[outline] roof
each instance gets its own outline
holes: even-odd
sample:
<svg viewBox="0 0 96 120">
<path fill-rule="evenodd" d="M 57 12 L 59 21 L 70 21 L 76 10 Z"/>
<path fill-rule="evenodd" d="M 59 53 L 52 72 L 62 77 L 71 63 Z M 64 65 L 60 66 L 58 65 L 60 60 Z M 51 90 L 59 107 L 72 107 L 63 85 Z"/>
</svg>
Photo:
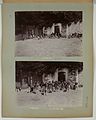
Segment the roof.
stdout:
<svg viewBox="0 0 96 120">
<path fill-rule="evenodd" d="M 26 72 L 30 71 L 28 72 L 32 71 L 30 72 L 37 72 L 42 74 L 43 72 L 48 73 L 54 73 L 58 67 L 59 69 L 63 68 L 74 69 L 78 69 L 80 71 L 84 70 L 83 69 L 83 63 L 81 62 L 65 62 L 57 61 L 59 62 L 55 61 L 56 62 L 52 61 L 51 62 L 47 62 L 43 61 L 45 62 L 41 61 L 43 62 L 31 61 L 17 61 L 16 64 L 16 69 L 17 71 L 21 69 L 22 70 Z"/>
</svg>

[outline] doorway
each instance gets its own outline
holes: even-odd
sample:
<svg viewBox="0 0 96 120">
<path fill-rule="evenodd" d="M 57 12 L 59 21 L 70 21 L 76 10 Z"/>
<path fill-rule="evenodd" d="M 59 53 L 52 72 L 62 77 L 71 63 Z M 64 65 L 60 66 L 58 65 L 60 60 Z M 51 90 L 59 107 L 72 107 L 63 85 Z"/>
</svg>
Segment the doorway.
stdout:
<svg viewBox="0 0 96 120">
<path fill-rule="evenodd" d="M 66 80 L 65 74 L 67 73 L 63 72 L 59 72 L 58 75 L 58 81 L 63 82 Z"/>
<path fill-rule="evenodd" d="M 60 30 L 59 26 L 55 26 L 55 34 L 58 34 L 56 35 L 60 34 Z"/>
</svg>

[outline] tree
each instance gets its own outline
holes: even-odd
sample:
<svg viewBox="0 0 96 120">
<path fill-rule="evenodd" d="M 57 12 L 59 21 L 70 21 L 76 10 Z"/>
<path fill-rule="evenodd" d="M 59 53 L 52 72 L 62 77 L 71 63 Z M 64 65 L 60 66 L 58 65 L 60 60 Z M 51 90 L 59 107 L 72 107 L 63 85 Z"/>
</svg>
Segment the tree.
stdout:
<svg viewBox="0 0 96 120">
<path fill-rule="evenodd" d="M 16 33 L 18 33 L 18 29 L 22 29 L 21 27 L 22 25 L 26 27 L 26 26 L 31 25 L 31 26 L 34 25 L 35 27 L 42 28 L 43 26 L 48 27 L 52 26 L 53 23 L 62 23 L 64 25 L 71 24 L 73 22 L 78 22 L 78 21 L 82 22 L 82 11 L 26 11 L 22 12 L 15 12 L 15 21 Z M 23 30 L 25 30 L 24 28 Z"/>
</svg>

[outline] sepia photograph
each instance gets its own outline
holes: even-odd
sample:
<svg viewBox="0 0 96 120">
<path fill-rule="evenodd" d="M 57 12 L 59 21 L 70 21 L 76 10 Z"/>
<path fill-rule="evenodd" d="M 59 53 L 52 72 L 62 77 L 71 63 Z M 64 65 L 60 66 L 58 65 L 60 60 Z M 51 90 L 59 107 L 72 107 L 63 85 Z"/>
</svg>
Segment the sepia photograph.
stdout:
<svg viewBox="0 0 96 120">
<path fill-rule="evenodd" d="M 92 4 L 83 2 L 83 0 L 79 0 L 80 3 L 75 0 L 61 0 L 61 2 L 56 0 L 47 0 L 45 3 L 44 0 L 38 1 L 32 0 L 16 1 L 12 4 L 11 0 L 10 3 L 3 4 L 2 9 L 2 25 L 3 29 L 2 38 L 3 38 L 2 43 L 2 116 L 5 118 L 53 118 L 72 118 L 91 117 L 93 113 L 93 58 L 93 45 L 92 38 L 93 40 L 92 26 L 93 20 L 92 14 L 93 10 Z"/>
<path fill-rule="evenodd" d="M 40 57 L 64 57 L 82 56 L 83 47 L 82 43 L 83 35 L 83 17 L 83 12 L 81 11 L 16 11 L 15 14 L 15 56 L 26 56 L 31 57 L 29 56 Z"/>
<path fill-rule="evenodd" d="M 15 86 L 16 96 L 16 100 L 18 105 L 21 106 L 27 106 L 31 107 L 38 106 L 47 107 L 51 105 L 52 106 L 72 107 L 81 107 L 83 104 L 83 62 L 72 62 L 54 61 L 16 61 L 16 66 L 15 64 L 16 72 Z"/>
</svg>

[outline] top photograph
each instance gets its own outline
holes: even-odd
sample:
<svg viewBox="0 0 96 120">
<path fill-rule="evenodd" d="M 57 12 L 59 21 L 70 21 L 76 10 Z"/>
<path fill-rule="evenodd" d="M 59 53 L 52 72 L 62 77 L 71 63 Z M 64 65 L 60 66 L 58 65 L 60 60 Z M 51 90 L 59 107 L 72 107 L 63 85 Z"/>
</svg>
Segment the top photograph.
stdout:
<svg viewBox="0 0 96 120">
<path fill-rule="evenodd" d="M 67 57 L 82 56 L 83 52 L 83 41 L 82 43 L 83 35 L 83 12 L 81 11 L 18 11 L 16 12 L 15 13 L 15 56 L 20 57 L 51 57 L 57 58 L 62 57 Z"/>
</svg>

